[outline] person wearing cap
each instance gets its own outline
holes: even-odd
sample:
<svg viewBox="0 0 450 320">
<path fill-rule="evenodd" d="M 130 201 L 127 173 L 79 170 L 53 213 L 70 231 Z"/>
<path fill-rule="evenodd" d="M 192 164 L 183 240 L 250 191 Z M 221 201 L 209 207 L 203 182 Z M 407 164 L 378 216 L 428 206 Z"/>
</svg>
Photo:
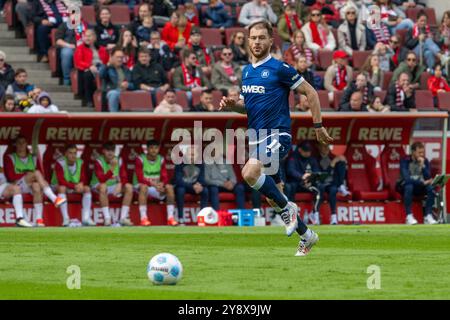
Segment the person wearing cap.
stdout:
<svg viewBox="0 0 450 320">
<path fill-rule="evenodd" d="M 333 53 L 333 63 L 327 69 L 324 78 L 324 85 L 325 89 L 329 91 L 329 99 L 331 104 L 334 100 L 334 92 L 343 90 L 350 84 L 353 77 L 353 70 L 348 64 L 348 56 L 346 52 L 341 50 L 338 50 Z"/>
<path fill-rule="evenodd" d="M 210 51 L 210 49 L 205 46 L 202 41 L 202 35 L 199 27 L 193 27 L 191 33 L 190 37 L 188 41 L 188 47 L 193 50 L 197 57 L 197 63 L 201 68 L 204 74 L 211 75 L 211 66 L 213 63 L 213 56 Z"/>
<path fill-rule="evenodd" d="M 306 193 L 312 193 L 314 201 L 314 214 L 311 215 L 310 221 L 314 224 L 318 223 L 317 216 L 318 218 L 318 208 L 320 201 L 320 192 L 316 185 L 310 182 L 309 179 L 312 173 L 316 173 L 320 171 L 320 168 L 316 159 L 312 155 L 312 146 L 307 140 L 300 142 L 297 146 L 296 151 L 291 154 L 286 163 L 286 176 L 285 193 L 290 201 L 295 201 L 295 194 L 299 192 Z"/>
<path fill-rule="evenodd" d="M 366 46 L 366 33 L 365 26 L 358 20 L 357 15 L 357 9 L 353 6 L 344 6 L 345 15 L 345 19 L 343 23 L 338 27 L 337 33 L 338 43 L 339 49 L 345 51 L 350 57 L 353 53 L 353 51 L 364 51 Z"/>
<path fill-rule="evenodd" d="M 316 7 L 312 5 L 309 20 L 301 29 L 304 33 L 305 37 L 306 46 L 312 50 L 316 55 L 319 50 L 324 50 L 333 51 L 336 47 L 336 40 L 332 32 L 326 22 L 322 14 L 321 9 Z"/>
</svg>

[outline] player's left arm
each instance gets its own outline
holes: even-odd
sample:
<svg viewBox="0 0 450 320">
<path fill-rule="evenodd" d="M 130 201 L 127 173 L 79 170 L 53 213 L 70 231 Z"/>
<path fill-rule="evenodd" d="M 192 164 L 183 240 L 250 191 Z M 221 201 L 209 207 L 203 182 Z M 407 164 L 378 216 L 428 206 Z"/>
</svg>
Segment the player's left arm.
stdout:
<svg viewBox="0 0 450 320">
<path fill-rule="evenodd" d="M 322 120 L 320 102 L 317 92 L 307 81 L 302 81 L 302 83 L 295 89 L 297 93 L 302 94 L 306 96 L 309 104 L 313 120 L 316 135 L 317 139 L 320 143 L 329 144 L 333 142 L 333 138 L 329 136 L 329 135 L 325 127 L 322 126 Z"/>
</svg>

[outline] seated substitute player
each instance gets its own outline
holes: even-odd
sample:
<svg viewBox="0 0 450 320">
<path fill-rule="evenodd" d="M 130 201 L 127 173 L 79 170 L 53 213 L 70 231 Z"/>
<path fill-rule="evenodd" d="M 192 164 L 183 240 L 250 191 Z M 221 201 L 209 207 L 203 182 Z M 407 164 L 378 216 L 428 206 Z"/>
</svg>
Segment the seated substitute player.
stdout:
<svg viewBox="0 0 450 320">
<path fill-rule="evenodd" d="M 104 217 L 104 226 L 111 226 L 111 216 L 109 212 L 109 202 L 108 195 L 112 195 L 119 198 L 123 197 L 119 223 L 124 226 L 131 226 L 132 224 L 128 217 L 133 195 L 132 185 L 128 182 L 125 164 L 115 154 L 115 144 L 108 142 L 103 144 L 102 151 L 103 154 L 95 161 L 94 170 L 90 185 L 94 192 L 98 192 L 100 203 Z"/>
<path fill-rule="evenodd" d="M 87 182 L 83 160 L 77 157 L 77 146 L 74 144 L 70 144 L 66 148 L 64 157 L 61 158 L 56 161 L 54 171 L 52 175 L 51 184 L 53 188 L 57 193 L 60 198 L 67 199 L 67 193 L 77 193 L 82 194 L 82 223 L 86 226 L 93 226 L 97 225 L 91 220 L 90 213 L 92 201 L 92 195 L 91 190 Z M 60 208 L 63 219 L 63 226 L 68 226 L 70 222 L 70 218 L 68 212 L 68 204 L 64 203 Z"/>
<path fill-rule="evenodd" d="M 58 207 L 65 203 L 67 200 L 56 196 L 45 179 L 42 174 L 37 168 L 37 164 L 36 157 L 29 152 L 27 141 L 25 137 L 20 136 L 15 139 L 15 152 L 9 154 L 5 157 L 4 170 L 8 182 L 13 183 L 19 186 L 22 194 L 27 193 L 33 195 L 33 200 L 36 219 L 36 226 L 41 227 L 45 227 L 43 216 L 43 192 L 56 207 Z"/>
<path fill-rule="evenodd" d="M 16 225 L 19 227 L 33 227 L 24 217 L 23 208 L 23 198 L 21 194 L 20 186 L 8 183 L 2 169 L 0 167 L 0 200 L 8 199 L 12 198 L 12 201 L 15 212 L 16 218 Z"/>
<path fill-rule="evenodd" d="M 248 43 L 252 58 L 252 64 L 246 66 L 243 70 L 242 88 L 239 102 L 225 97 L 220 102 L 220 109 L 226 109 L 247 114 L 249 129 L 256 131 L 256 137 L 249 137 L 249 146 L 254 149 L 242 171 L 243 177 L 249 185 L 258 190 L 268 198 L 272 206 L 281 216 L 286 225 L 286 232 L 289 237 L 296 230 L 301 238 L 296 256 L 303 256 L 307 254 L 318 240 L 318 236 L 303 223 L 298 217 L 298 208 L 296 204 L 287 200 L 285 195 L 281 191 L 282 186 L 279 171 L 279 163 L 289 152 L 291 145 L 289 101 L 290 90 L 306 95 L 311 107 L 315 131 L 319 143 L 329 143 L 333 140 L 322 125 L 320 106 L 317 91 L 302 78 L 292 66 L 272 58 L 270 51 L 273 41 L 273 30 L 271 24 L 264 20 L 253 22 L 248 28 L 249 36 Z M 262 168 L 267 165 L 278 167 L 277 172 L 272 176 L 262 173 Z"/>
<path fill-rule="evenodd" d="M 151 223 L 147 215 L 147 204 L 148 196 L 161 200 L 167 199 L 167 217 L 168 225 L 176 226 L 179 223 L 174 218 L 175 200 L 174 189 L 172 185 L 168 183 L 169 181 L 164 158 L 159 154 L 160 150 L 160 144 L 155 140 L 151 140 L 147 142 L 147 152 L 140 155 L 136 158 L 135 172 L 133 175 L 133 185 L 135 189 L 139 194 L 139 206 L 141 226 L 149 226 Z"/>
</svg>

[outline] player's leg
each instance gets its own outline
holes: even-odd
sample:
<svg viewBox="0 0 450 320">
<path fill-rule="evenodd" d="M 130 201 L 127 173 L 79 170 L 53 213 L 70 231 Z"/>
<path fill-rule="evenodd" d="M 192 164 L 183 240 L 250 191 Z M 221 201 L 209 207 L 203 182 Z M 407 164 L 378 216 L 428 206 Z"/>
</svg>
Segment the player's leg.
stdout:
<svg viewBox="0 0 450 320">
<path fill-rule="evenodd" d="M 209 187 L 208 185 L 209 196 L 211 204 L 211 206 L 215 211 L 219 210 L 219 205 L 220 207 L 219 200 L 219 187 L 215 185 L 210 185 Z"/>
<path fill-rule="evenodd" d="M 95 188 L 99 195 L 99 200 L 103 216 L 104 216 L 104 225 L 106 226 L 110 226 L 111 224 L 111 216 L 109 210 L 108 188 L 108 186 L 104 183 L 99 183 Z"/>
<path fill-rule="evenodd" d="M 83 186 L 82 203 L 82 224 L 85 226 L 96 226 L 96 224 L 91 218 L 92 197 L 92 193 L 90 187 L 88 186 Z"/>
<path fill-rule="evenodd" d="M 419 192 L 421 196 L 426 195 L 426 198 L 424 212 L 424 224 L 437 224 L 438 222 L 434 219 L 433 215 L 432 210 L 434 204 L 435 198 L 434 188 L 430 185 L 426 185 L 428 186 L 423 186 Z"/>
<path fill-rule="evenodd" d="M 138 191 L 138 200 L 140 216 L 140 225 L 143 226 L 149 226 L 151 223 L 149 219 L 148 218 L 147 212 L 148 192 L 149 187 L 147 185 L 143 184 L 139 184 L 137 189 Z"/>
<path fill-rule="evenodd" d="M 414 186 L 412 183 L 405 183 L 403 187 L 403 199 L 406 215 L 406 224 L 410 225 L 414 225 L 418 223 L 418 222 L 414 217 L 412 211 L 413 196 Z"/>
<path fill-rule="evenodd" d="M 178 222 L 176 221 L 174 216 L 175 208 L 174 203 L 175 205 L 175 195 L 174 188 L 172 184 L 166 184 L 165 186 L 166 196 L 167 216 L 168 221 L 168 225 L 174 226 L 178 225 Z"/>
<path fill-rule="evenodd" d="M 328 193 L 328 198 L 331 214 L 331 219 L 330 224 L 332 225 L 336 225 L 338 224 L 337 215 L 337 196 L 338 188 L 335 184 L 331 184 L 326 190 Z"/>
<path fill-rule="evenodd" d="M 40 186 L 42 189 L 44 193 L 52 203 L 54 203 L 56 207 L 58 207 L 67 202 L 67 199 L 56 196 L 52 189 L 50 187 L 48 183 L 44 178 L 39 170 L 37 170 L 33 173 L 35 177 L 37 182 Z"/>
<path fill-rule="evenodd" d="M 236 184 L 233 189 L 233 192 L 235 196 L 236 200 L 236 205 L 238 209 L 244 209 L 245 207 L 245 188 L 243 184 L 241 183 L 236 183 Z"/>
<path fill-rule="evenodd" d="M 41 187 L 38 182 L 33 182 L 30 187 L 32 195 L 33 195 L 33 201 L 35 213 L 36 222 L 36 226 L 41 227 L 45 227 L 45 225 L 43 219 L 43 195 Z"/>
<path fill-rule="evenodd" d="M 56 190 L 59 198 L 64 199 L 67 201 L 65 202 L 59 206 L 59 208 L 61 212 L 63 220 L 63 226 L 68 226 L 70 222 L 70 219 L 68 211 L 68 206 L 66 192 L 67 194 L 67 188 L 64 186 L 56 186 Z"/>
<path fill-rule="evenodd" d="M 133 195 L 133 188 L 131 184 L 130 183 L 126 183 L 123 187 L 122 191 L 123 195 L 122 205 L 121 209 L 120 218 L 120 224 L 123 226 L 131 226 L 134 224 L 130 221 L 129 216 L 130 206 L 132 201 Z"/>
<path fill-rule="evenodd" d="M 184 199 L 186 191 L 186 188 L 183 186 L 176 186 L 175 189 L 175 196 L 178 212 L 178 220 L 179 224 L 184 224 Z"/>
<path fill-rule="evenodd" d="M 23 206 L 23 198 L 21 193 L 21 189 L 19 186 L 12 184 L 5 184 L 0 186 L 0 198 L 4 198 L 7 199 L 12 198 L 12 201 L 16 216 L 16 225 L 19 227 L 33 227 L 24 217 Z"/>
</svg>

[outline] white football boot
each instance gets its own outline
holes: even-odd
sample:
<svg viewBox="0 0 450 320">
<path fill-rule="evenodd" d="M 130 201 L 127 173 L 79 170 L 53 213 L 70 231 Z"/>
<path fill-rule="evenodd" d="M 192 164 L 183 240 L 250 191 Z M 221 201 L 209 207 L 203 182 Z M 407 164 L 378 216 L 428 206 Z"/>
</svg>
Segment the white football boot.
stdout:
<svg viewBox="0 0 450 320">
<path fill-rule="evenodd" d="M 298 226 L 298 206 L 293 202 L 288 202 L 288 203 L 285 208 L 281 211 L 279 213 L 282 219 L 285 224 L 286 232 L 286 234 L 288 237 L 292 235 L 296 230 Z"/>
<path fill-rule="evenodd" d="M 432 214 L 429 214 L 425 216 L 424 220 L 424 224 L 432 225 L 437 224 L 438 224 L 438 221 L 435 220 Z"/>
<path fill-rule="evenodd" d="M 418 224 L 418 221 L 414 218 L 413 214 L 408 214 L 406 218 L 406 224 L 409 225 L 414 225 Z"/>
<path fill-rule="evenodd" d="M 310 238 L 308 240 L 302 239 L 300 241 L 298 246 L 297 253 L 294 255 L 297 256 L 305 256 L 310 252 L 312 248 L 319 240 L 318 234 L 311 230 L 312 234 Z"/>
<path fill-rule="evenodd" d="M 336 214 L 332 214 L 331 216 L 331 220 L 330 224 L 333 225 L 337 225 L 338 223 L 337 216 Z"/>
<path fill-rule="evenodd" d="M 28 222 L 28 221 L 23 218 L 21 218 L 16 220 L 16 226 L 20 227 L 29 228 L 33 227 L 33 225 Z"/>
<path fill-rule="evenodd" d="M 83 226 L 96 226 L 96 223 L 90 218 L 86 219 L 88 220 L 83 220 L 82 223 Z"/>
</svg>

